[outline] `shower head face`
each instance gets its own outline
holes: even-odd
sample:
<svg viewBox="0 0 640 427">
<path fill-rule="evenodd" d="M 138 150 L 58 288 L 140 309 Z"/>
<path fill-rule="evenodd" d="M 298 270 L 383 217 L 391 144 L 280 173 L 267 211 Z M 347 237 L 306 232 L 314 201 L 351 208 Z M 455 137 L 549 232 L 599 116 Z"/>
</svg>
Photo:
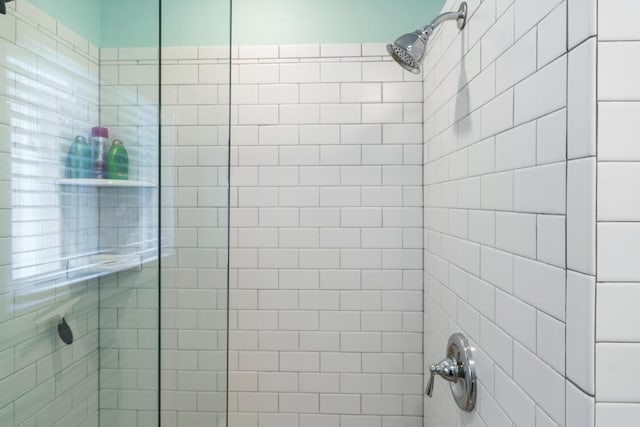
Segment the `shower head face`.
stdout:
<svg viewBox="0 0 640 427">
<path fill-rule="evenodd" d="M 458 10 L 454 12 L 447 12 L 439 15 L 423 28 L 410 33 L 405 34 L 386 46 L 388 52 L 396 62 L 404 68 L 412 73 L 419 74 L 426 50 L 426 44 L 428 39 L 439 25 L 446 21 L 455 20 L 457 24 L 458 29 L 462 30 L 465 26 L 467 17 L 467 6 L 466 2 L 462 2 Z"/>
<path fill-rule="evenodd" d="M 426 43 L 426 39 L 421 32 L 416 31 L 416 32 L 405 34 L 398 38 L 395 42 L 387 44 L 386 48 L 388 52 L 395 61 L 405 69 L 414 74 L 419 74 L 421 70 L 421 64 L 424 57 Z"/>
</svg>

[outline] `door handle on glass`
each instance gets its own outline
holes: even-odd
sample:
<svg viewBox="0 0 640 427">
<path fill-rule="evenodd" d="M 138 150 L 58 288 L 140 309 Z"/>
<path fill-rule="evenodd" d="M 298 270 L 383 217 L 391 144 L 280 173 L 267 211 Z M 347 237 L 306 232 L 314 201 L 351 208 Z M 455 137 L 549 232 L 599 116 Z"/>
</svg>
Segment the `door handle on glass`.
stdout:
<svg viewBox="0 0 640 427">
<path fill-rule="evenodd" d="M 432 397 L 436 376 L 440 376 L 449 382 L 454 399 L 459 407 L 465 411 L 472 411 L 475 405 L 476 397 L 476 381 L 475 366 L 473 356 L 473 350 L 468 343 L 467 339 L 462 334 L 457 333 L 452 335 L 449 339 L 447 347 L 446 358 L 437 364 L 430 366 L 430 377 L 425 390 L 425 394 L 429 397 Z"/>
</svg>

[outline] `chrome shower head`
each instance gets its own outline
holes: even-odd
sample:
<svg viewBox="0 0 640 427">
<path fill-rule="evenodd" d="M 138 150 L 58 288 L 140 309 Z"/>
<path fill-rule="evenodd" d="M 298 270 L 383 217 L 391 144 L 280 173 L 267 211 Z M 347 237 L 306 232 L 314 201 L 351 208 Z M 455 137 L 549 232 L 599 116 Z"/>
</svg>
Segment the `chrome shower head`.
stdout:
<svg viewBox="0 0 640 427">
<path fill-rule="evenodd" d="M 397 63 L 410 72 L 416 74 L 420 73 L 420 67 L 425 54 L 426 42 L 428 37 L 423 35 L 422 31 L 415 31 L 415 32 L 405 34 L 399 37 L 395 42 L 387 44 L 386 48 L 388 52 Z"/>
<path fill-rule="evenodd" d="M 421 65 L 425 56 L 427 40 L 439 25 L 443 22 L 449 20 L 456 20 L 458 29 L 463 29 L 466 23 L 467 11 L 467 5 L 464 1 L 460 6 L 457 12 L 452 12 L 444 13 L 435 18 L 432 22 L 421 29 L 402 35 L 392 43 L 388 43 L 386 46 L 387 51 L 395 61 L 405 69 L 415 74 L 421 73 Z"/>
</svg>

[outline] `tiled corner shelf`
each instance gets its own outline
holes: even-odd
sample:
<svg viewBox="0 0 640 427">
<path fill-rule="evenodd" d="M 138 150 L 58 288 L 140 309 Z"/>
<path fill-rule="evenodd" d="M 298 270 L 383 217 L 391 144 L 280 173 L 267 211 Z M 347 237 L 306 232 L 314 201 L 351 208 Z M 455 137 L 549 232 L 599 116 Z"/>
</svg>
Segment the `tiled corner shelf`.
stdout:
<svg viewBox="0 0 640 427">
<path fill-rule="evenodd" d="M 62 185 L 71 185 L 89 187 L 109 187 L 114 188 L 121 187 L 144 188 L 148 188 L 155 187 L 155 183 L 146 181 L 126 180 L 94 179 L 88 178 L 64 178 L 62 179 L 57 179 L 55 184 Z"/>
</svg>

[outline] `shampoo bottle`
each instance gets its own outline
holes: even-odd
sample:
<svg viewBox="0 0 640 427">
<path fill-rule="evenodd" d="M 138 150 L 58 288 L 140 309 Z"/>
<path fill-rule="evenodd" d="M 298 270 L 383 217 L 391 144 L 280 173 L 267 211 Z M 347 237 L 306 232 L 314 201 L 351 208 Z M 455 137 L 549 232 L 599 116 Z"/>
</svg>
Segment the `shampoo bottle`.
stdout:
<svg viewBox="0 0 640 427">
<path fill-rule="evenodd" d="M 128 179 L 128 154 L 121 140 L 114 140 L 107 154 L 107 179 L 113 179 L 124 180 Z"/>
<path fill-rule="evenodd" d="M 86 157 L 88 153 L 87 139 L 81 136 L 76 136 L 68 151 L 65 167 L 65 178 L 85 178 Z"/>
<path fill-rule="evenodd" d="M 93 172 L 92 174 L 94 178 L 106 178 L 107 173 L 106 166 L 106 146 L 108 135 L 108 129 L 103 127 L 92 127 L 91 145 L 92 151 Z"/>
</svg>

